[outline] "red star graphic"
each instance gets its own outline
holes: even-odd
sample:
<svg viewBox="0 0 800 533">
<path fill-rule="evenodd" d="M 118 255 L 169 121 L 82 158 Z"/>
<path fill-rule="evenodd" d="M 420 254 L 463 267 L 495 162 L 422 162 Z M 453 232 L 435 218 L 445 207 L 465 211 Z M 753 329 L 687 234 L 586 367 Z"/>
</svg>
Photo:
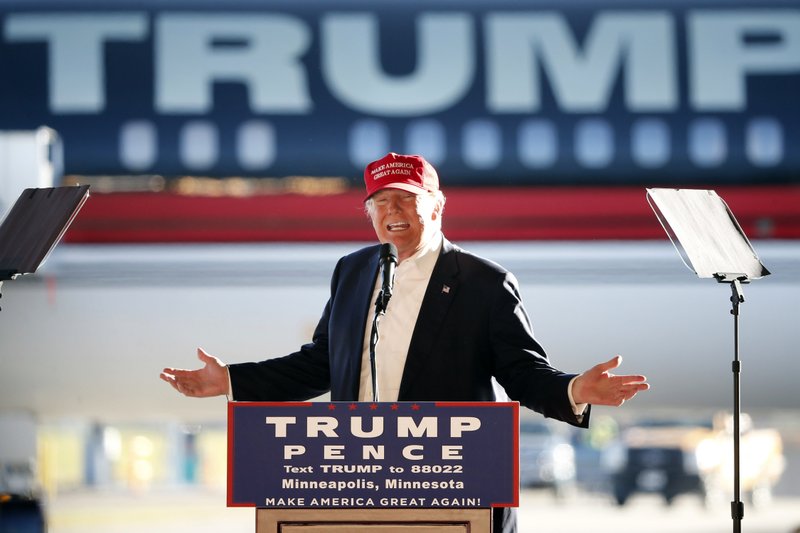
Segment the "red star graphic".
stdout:
<svg viewBox="0 0 800 533">
<path fill-rule="evenodd" d="M 399 405 L 397 404 L 392 404 L 391 406 L 391 410 L 396 411 L 399 409 Z"/>
<path fill-rule="evenodd" d="M 420 406 L 417 404 L 413 404 L 411 407 L 411 409 L 416 411 L 420 410 Z"/>
<path fill-rule="evenodd" d="M 370 406 L 370 409 L 373 410 L 373 411 L 378 409 L 378 405 L 376 403 L 372 403 Z"/>
<path fill-rule="evenodd" d="M 357 409 L 357 404 L 353 403 L 352 402 L 349 406 L 349 410 L 353 411 Z"/>
<path fill-rule="evenodd" d="M 336 408 L 335 404 L 331 403 L 328 407 L 328 410 L 332 411 L 336 409 Z"/>
</svg>

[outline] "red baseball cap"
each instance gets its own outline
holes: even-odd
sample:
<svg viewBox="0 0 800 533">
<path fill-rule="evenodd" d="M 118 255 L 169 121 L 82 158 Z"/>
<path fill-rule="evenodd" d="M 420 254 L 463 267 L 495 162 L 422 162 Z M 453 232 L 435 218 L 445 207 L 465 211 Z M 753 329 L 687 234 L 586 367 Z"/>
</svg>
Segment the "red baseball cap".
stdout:
<svg viewBox="0 0 800 533">
<path fill-rule="evenodd" d="M 404 155 L 391 152 L 382 158 L 368 164 L 364 171 L 364 177 L 367 194 L 365 200 L 380 190 L 388 188 L 398 189 L 417 194 L 433 193 L 439 190 L 439 182 L 436 170 L 420 155 Z"/>
</svg>

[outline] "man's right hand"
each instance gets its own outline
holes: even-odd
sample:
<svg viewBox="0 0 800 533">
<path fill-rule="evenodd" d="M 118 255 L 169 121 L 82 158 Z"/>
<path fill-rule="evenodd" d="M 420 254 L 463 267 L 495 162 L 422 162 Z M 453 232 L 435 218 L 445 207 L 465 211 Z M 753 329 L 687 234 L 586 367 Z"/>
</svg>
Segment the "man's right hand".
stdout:
<svg viewBox="0 0 800 533">
<path fill-rule="evenodd" d="M 219 359 L 205 352 L 202 348 L 198 348 L 197 353 L 198 359 L 204 363 L 203 368 L 192 370 L 169 368 L 164 368 L 160 375 L 161 379 L 168 383 L 179 392 L 190 397 L 210 397 L 228 394 L 229 380 L 227 366 Z"/>
</svg>

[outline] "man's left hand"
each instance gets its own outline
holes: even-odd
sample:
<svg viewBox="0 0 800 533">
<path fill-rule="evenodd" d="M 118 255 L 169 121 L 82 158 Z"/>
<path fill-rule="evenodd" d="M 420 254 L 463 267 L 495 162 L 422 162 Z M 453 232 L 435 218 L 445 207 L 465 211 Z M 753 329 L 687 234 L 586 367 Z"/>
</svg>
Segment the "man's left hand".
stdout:
<svg viewBox="0 0 800 533">
<path fill-rule="evenodd" d="M 641 375 L 624 375 L 620 376 L 614 375 L 610 371 L 620 366 L 623 357 L 617 355 L 609 361 L 596 365 L 576 378 L 572 390 L 573 398 L 576 404 L 586 404 L 618 406 L 631 399 L 639 392 L 649 389 L 649 385 L 646 381 L 646 377 Z"/>
</svg>

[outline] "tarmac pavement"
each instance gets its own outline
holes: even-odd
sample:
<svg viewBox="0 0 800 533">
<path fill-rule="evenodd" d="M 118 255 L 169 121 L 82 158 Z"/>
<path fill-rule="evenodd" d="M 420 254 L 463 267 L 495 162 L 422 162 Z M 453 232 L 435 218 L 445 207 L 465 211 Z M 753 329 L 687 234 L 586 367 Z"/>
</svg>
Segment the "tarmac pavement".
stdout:
<svg viewBox="0 0 800 533">
<path fill-rule="evenodd" d="M 226 508 L 224 492 L 194 487 L 182 487 L 170 489 L 156 489 L 138 494 L 117 490 L 84 491 L 58 495 L 48 505 L 49 533 L 220 533 L 251 533 L 255 531 L 254 509 L 244 508 Z M 616 507 L 608 496 L 579 494 L 565 502 L 557 501 L 546 491 L 525 490 L 521 492 L 519 515 L 520 533 L 639 533 L 645 531 L 649 533 L 723 533 L 732 531 L 732 521 L 727 503 L 711 510 L 703 508 L 698 499 L 688 496 L 678 498 L 672 506 L 667 507 L 659 497 L 647 495 L 636 496 L 623 508 Z M 800 496 L 779 496 L 764 509 L 746 507 L 741 529 L 748 533 L 794 533 L 800 529 Z"/>
</svg>

